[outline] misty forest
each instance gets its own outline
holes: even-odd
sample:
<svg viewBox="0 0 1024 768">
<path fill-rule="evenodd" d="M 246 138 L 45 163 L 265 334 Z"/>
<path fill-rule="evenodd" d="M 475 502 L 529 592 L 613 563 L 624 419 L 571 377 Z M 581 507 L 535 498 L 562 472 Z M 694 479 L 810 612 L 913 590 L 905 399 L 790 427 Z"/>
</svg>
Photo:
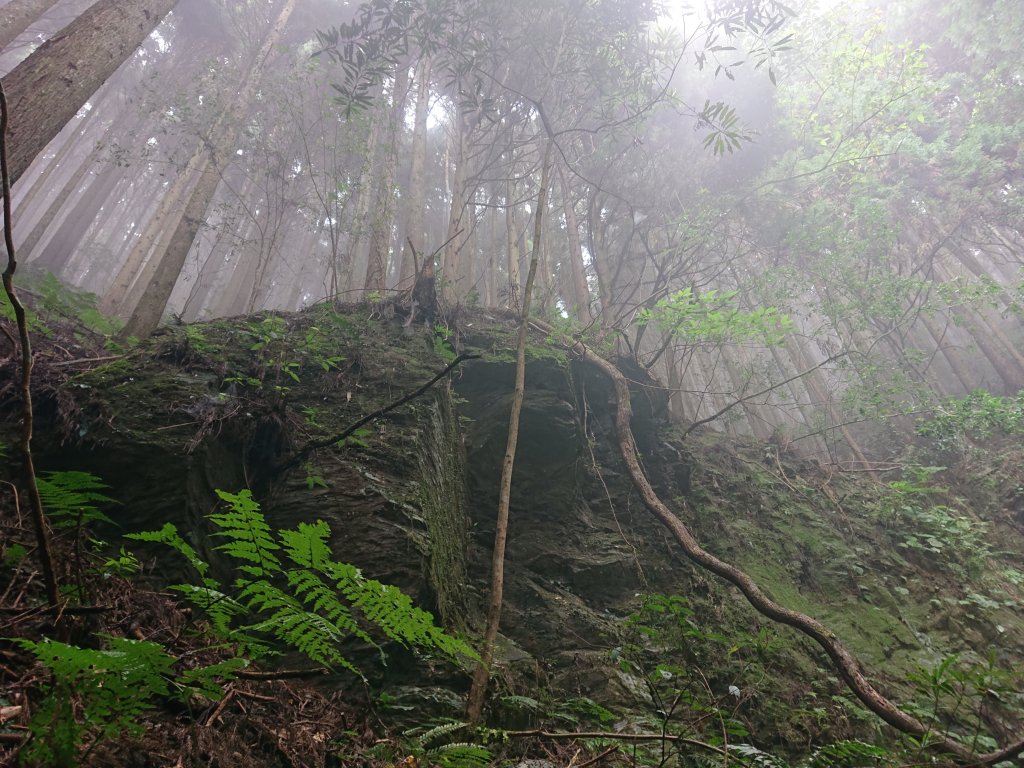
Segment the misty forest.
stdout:
<svg viewBox="0 0 1024 768">
<path fill-rule="evenodd" d="M 0 764 L 15 766 L 484 768 L 827 768 L 1024 765 L 1024 211 L 1019 194 L 1024 175 L 1024 4 L 1008 0 L 0 0 L 0 146 L 5 251 L 0 317 Z"/>
</svg>

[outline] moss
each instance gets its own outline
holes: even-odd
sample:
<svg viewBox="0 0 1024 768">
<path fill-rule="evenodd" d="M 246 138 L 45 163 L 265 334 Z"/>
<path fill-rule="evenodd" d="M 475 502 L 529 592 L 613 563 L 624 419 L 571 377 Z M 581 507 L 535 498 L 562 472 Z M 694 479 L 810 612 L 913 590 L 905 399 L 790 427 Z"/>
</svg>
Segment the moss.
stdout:
<svg viewBox="0 0 1024 768">
<path fill-rule="evenodd" d="M 464 466 L 458 422 L 449 388 L 445 387 L 438 390 L 421 423 L 418 457 L 420 480 L 420 503 L 427 531 L 429 581 L 436 595 L 437 605 L 444 625 L 464 630 L 469 606 L 466 590 L 466 566 L 465 555 L 468 544 L 464 508 Z"/>
</svg>

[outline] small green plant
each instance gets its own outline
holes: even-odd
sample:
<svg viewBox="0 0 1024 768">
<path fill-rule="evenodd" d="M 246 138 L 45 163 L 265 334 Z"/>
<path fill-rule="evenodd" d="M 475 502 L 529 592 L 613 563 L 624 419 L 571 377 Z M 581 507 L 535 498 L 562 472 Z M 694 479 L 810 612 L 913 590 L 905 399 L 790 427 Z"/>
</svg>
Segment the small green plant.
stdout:
<svg viewBox="0 0 1024 768">
<path fill-rule="evenodd" d="M 216 701 L 223 694 L 222 679 L 229 679 L 245 662 L 237 659 L 177 674 L 172 671 L 177 660 L 159 643 L 108 637 L 102 650 L 83 648 L 48 639 L 37 642 L 20 638 L 16 642 L 35 655 L 37 661 L 49 671 L 51 679 L 43 688 L 44 697 L 36 707 L 29 726 L 32 739 L 25 752 L 26 764 L 70 768 L 99 743 L 123 734 L 139 735 L 143 729 L 139 722 L 141 716 L 152 707 L 154 698 L 174 695 L 185 700 L 197 692 Z"/>
<path fill-rule="evenodd" d="M 263 385 L 267 373 L 274 374 L 273 379 L 267 383 L 278 393 L 286 393 L 291 390 L 288 382 L 300 383 L 305 368 L 312 366 L 324 372 L 339 369 L 345 357 L 334 353 L 335 341 L 318 325 L 309 326 L 301 337 L 297 338 L 297 333 L 289 330 L 288 322 L 280 316 L 269 315 L 256 322 L 248 323 L 245 330 L 251 339 L 250 350 L 259 354 L 260 369 L 255 376 L 246 374 L 236 374 L 224 380 L 255 388 Z"/>
<path fill-rule="evenodd" d="M 184 331 L 187 343 L 192 350 L 197 353 L 203 355 L 216 353 L 220 351 L 220 346 L 209 341 L 202 326 L 193 324 L 184 325 Z"/>
<path fill-rule="evenodd" d="M 446 740 L 453 734 L 468 727 L 465 722 L 451 722 L 442 724 L 423 730 L 417 727 L 402 734 L 407 740 L 407 747 L 411 757 L 415 758 L 418 764 L 437 766 L 441 768 L 486 768 L 493 764 L 493 757 L 490 751 L 482 745 L 464 741 L 455 742 Z"/>
<path fill-rule="evenodd" d="M 433 343 L 435 353 L 444 361 L 450 363 L 454 361 L 457 356 L 452 346 L 452 332 L 448 325 L 443 323 L 436 323 L 434 327 Z"/>
<path fill-rule="evenodd" d="M 931 667 L 921 668 L 909 678 L 916 689 L 915 701 L 907 707 L 925 722 L 934 726 L 934 736 L 950 736 L 981 751 L 997 748 L 996 741 L 989 735 L 986 725 L 992 716 L 992 708 L 1013 700 L 1019 692 L 1022 679 L 1020 671 L 1004 669 L 998 665 L 996 652 L 993 648 L 983 660 L 965 663 L 957 654 L 946 656 Z M 916 748 L 928 744 L 932 739 L 930 734 L 912 741 L 911 745 Z M 958 722 L 963 730 L 953 733 L 946 727 L 949 722 Z"/>
<path fill-rule="evenodd" d="M 988 524 L 959 513 L 949 505 L 928 503 L 929 496 L 944 493 L 945 489 L 927 484 L 932 476 L 943 467 L 910 467 L 905 478 L 888 483 L 888 493 L 881 498 L 877 507 L 880 520 L 899 548 L 941 557 L 953 569 L 970 573 L 978 570 L 991 551 L 987 536 Z"/>
<path fill-rule="evenodd" d="M 128 538 L 165 544 L 181 554 L 196 570 L 200 582 L 172 587 L 209 616 L 213 631 L 245 653 L 260 656 L 285 650 L 301 652 L 316 664 L 359 672 L 341 652 L 339 642 L 353 637 L 379 649 L 370 628 L 407 647 L 437 651 L 453 659 L 476 657 L 470 646 L 438 629 L 430 614 L 414 606 L 408 596 L 396 588 L 365 577 L 355 566 L 334 560 L 328 542 L 331 531 L 325 522 L 301 523 L 294 529 L 273 531 L 247 489 L 235 494 L 217 491 L 226 508 L 208 517 L 218 530 L 213 536 L 223 542 L 216 548 L 234 561 L 237 575 L 231 587 L 225 587 L 209 575 L 209 566 L 169 523 L 158 531 L 133 534 Z"/>
</svg>

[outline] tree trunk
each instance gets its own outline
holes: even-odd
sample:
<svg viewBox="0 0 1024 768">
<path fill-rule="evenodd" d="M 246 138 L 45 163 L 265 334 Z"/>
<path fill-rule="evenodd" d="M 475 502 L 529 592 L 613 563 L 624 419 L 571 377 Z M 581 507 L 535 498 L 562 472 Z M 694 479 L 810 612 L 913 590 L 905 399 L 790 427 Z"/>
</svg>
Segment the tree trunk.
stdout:
<svg viewBox="0 0 1024 768">
<path fill-rule="evenodd" d="M 466 162 L 468 161 L 466 149 L 466 120 L 460 107 L 456 107 L 454 147 L 455 151 L 455 175 L 452 183 L 448 225 L 443 259 L 442 284 L 442 295 L 449 305 L 454 305 L 467 294 L 469 281 L 465 277 L 465 266 L 463 262 L 463 250 L 468 239 L 471 223 L 467 215 L 468 205 Z"/>
<path fill-rule="evenodd" d="M 563 263 L 568 262 L 571 278 L 573 304 L 570 310 L 570 315 L 583 323 L 589 323 L 592 319 L 590 308 L 590 294 L 583 261 L 582 246 L 579 234 L 579 226 L 574 203 L 563 164 L 559 162 L 558 169 L 562 196 L 563 210 L 566 222 L 568 247 L 568 252 Z"/>
<path fill-rule="evenodd" d="M 13 185 L 37 155 L 97 90 L 140 45 L 178 0 L 100 0 L 70 24 L 57 36 L 45 42 L 3 79 L 11 109 L 9 135 L 10 181 Z"/>
<path fill-rule="evenodd" d="M 157 327 L 211 200 L 220 181 L 221 165 L 229 157 L 231 146 L 237 136 L 244 111 L 250 103 L 264 67 L 273 49 L 280 37 L 298 0 L 286 0 L 276 20 L 266 37 L 262 47 L 251 63 L 239 92 L 212 129 L 209 149 L 197 165 L 196 172 L 199 177 L 189 196 L 184 212 L 178 219 L 166 251 L 155 254 L 156 270 L 122 332 L 123 337 L 145 338 Z"/>
<path fill-rule="evenodd" d="M 9 45 L 37 19 L 52 7 L 57 4 L 58 0 L 12 0 L 0 10 L 0 50 L 5 49 Z"/>
<path fill-rule="evenodd" d="M 401 262 L 397 287 L 401 290 L 411 289 L 415 281 L 417 268 L 422 271 L 423 263 L 416 263 L 427 257 L 425 244 L 424 213 L 426 190 L 424 167 L 426 154 L 427 120 L 429 107 L 431 62 L 429 58 L 422 58 L 419 65 L 415 116 L 408 197 L 409 201 L 406 211 L 407 218 L 405 228 L 407 242 L 400 244 L 400 252 L 405 254 Z"/>
<path fill-rule="evenodd" d="M 514 195 L 514 183 L 511 179 L 506 182 L 506 193 L 505 208 L 508 266 L 508 287 L 505 304 L 507 308 L 515 309 L 518 305 L 521 277 L 518 227 L 516 221 Z"/>
<path fill-rule="evenodd" d="M 504 559 L 507 536 L 512 476 L 517 447 L 520 418 L 525 389 L 525 353 L 530 317 L 530 302 L 538 265 L 543 228 L 543 214 L 547 205 L 550 165 L 550 143 L 543 161 L 535 222 L 533 247 L 519 324 L 515 378 L 505 456 L 503 460 L 492 564 L 490 598 L 479 664 L 475 670 L 468 698 L 467 718 L 471 724 L 477 724 L 481 720 L 496 639 L 500 623 L 503 601 Z"/>
<path fill-rule="evenodd" d="M 384 109 L 372 109 L 369 113 L 369 124 L 365 159 L 360 170 L 358 194 L 355 213 L 348 236 L 347 248 L 348 252 L 347 268 L 348 272 L 341 280 L 342 293 L 361 284 L 358 280 L 363 268 L 362 264 L 364 243 L 367 241 L 366 232 L 371 206 L 373 200 L 375 163 L 383 125 Z M 335 295 L 334 300 L 338 301 L 339 297 Z"/>
<path fill-rule="evenodd" d="M 398 147 L 402 131 L 409 77 L 409 69 L 407 64 L 399 62 L 394 80 L 391 109 L 386 128 L 386 141 L 378 183 L 377 200 L 374 213 L 364 290 L 369 295 L 372 291 L 381 296 L 385 288 L 393 225 L 395 203 L 394 184 Z"/>
</svg>

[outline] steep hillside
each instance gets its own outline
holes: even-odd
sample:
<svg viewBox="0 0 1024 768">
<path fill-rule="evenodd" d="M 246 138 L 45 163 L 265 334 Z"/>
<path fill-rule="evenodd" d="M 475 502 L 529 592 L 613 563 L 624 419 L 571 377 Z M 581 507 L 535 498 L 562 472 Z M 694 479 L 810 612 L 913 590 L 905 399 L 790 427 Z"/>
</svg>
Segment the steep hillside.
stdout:
<svg viewBox="0 0 1024 768">
<path fill-rule="evenodd" d="M 299 314 L 269 314 L 165 329 L 139 349 L 104 361 L 64 365 L 43 359 L 39 374 L 53 385 L 37 401 L 37 464 L 43 472 L 81 470 L 102 478 L 117 503 L 103 508 L 119 527 L 96 526 L 113 553 L 122 545 L 121 534 L 175 524 L 224 582 L 232 574 L 208 515 L 218 507 L 218 491 L 252 490 L 273 530 L 325 520 L 335 558 L 357 565 L 366 576 L 398 586 L 450 628 L 471 637 L 481 626 L 513 370 L 508 358 L 513 323 L 493 314 L 465 313 L 449 325 L 407 326 L 385 306 L 317 307 Z M 671 748 L 698 756 L 736 741 L 794 759 L 842 739 L 895 746 L 895 734 L 858 705 L 816 645 L 755 613 L 737 591 L 691 565 L 638 499 L 614 437 L 615 394 L 604 375 L 538 333 L 530 344 L 526 397 L 513 491 L 498 686 L 489 711 L 489 724 L 505 728 L 677 734 Z M 779 602 L 823 620 L 863 662 L 869 678 L 897 703 L 982 749 L 1011 741 L 1024 722 L 1024 480 L 1016 444 L 945 455 L 948 467 L 925 445 L 907 446 L 906 462 L 886 473 L 831 473 L 775 444 L 740 444 L 711 432 L 686 436 L 667 420 L 665 391 L 634 370 L 633 427 L 644 468 L 656 490 L 713 553 L 745 570 Z M 374 649 L 349 640 L 347 653 L 368 678 L 370 688 L 359 694 L 348 672 L 317 682 L 321 693 L 342 690 L 356 713 L 373 710 L 384 724 L 408 728 L 460 717 L 468 677 L 453 666 L 420 659 L 386 642 L 387 661 Z M 152 544 L 129 543 L 144 562 L 146 582 L 159 588 L 193 577 L 183 562 Z M 7 398 L 0 438 L 13 459 L 17 413 Z M 388 408 L 452 364 L 458 352 L 467 355 L 449 374 L 408 402 Z M 8 557 L 3 584 L 10 600 L 27 567 Z M 10 461 L 2 479 L 17 482 L 17 462 Z M 15 516 L 7 493 L 0 502 L 8 522 Z M 348 428 L 378 409 L 386 412 L 354 430 Z M 713 749 L 686 747 L 686 738 Z"/>
</svg>

